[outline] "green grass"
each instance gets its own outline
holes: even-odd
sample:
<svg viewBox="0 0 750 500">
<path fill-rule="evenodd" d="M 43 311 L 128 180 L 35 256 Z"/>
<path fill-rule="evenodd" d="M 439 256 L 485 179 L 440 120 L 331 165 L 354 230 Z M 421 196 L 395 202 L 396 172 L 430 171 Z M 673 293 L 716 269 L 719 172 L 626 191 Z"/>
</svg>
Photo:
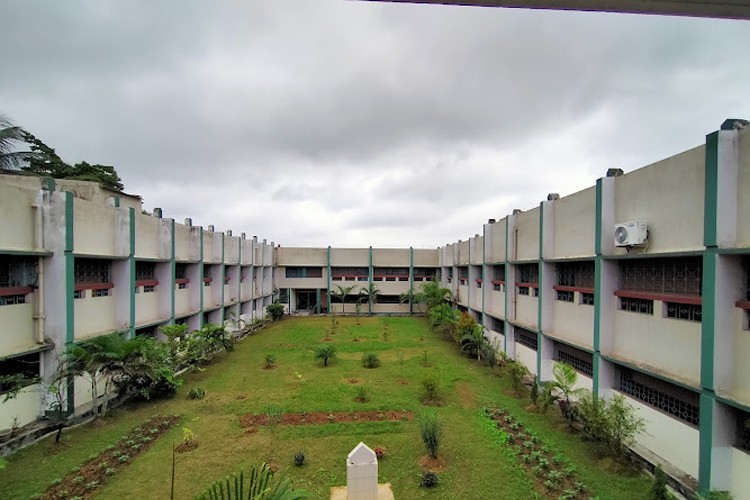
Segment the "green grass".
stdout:
<svg viewBox="0 0 750 500">
<path fill-rule="evenodd" d="M 651 483 L 641 475 L 617 474 L 576 436 L 568 434 L 561 419 L 526 411 L 527 401 L 510 396 L 510 380 L 460 355 L 456 348 L 429 332 L 423 318 L 361 318 L 361 326 L 351 317 L 337 318 L 339 324 L 331 343 L 336 346 L 337 358 L 325 368 L 313 359 L 315 351 L 330 328 L 330 318 L 283 319 L 237 345 L 235 352 L 220 355 L 210 367 L 185 375 L 185 383 L 174 400 L 138 404 L 114 411 L 101 422 L 67 431 L 59 447 L 50 438 L 11 457 L 1 476 L 0 498 L 26 499 L 43 491 L 48 484 L 116 440 L 147 417 L 156 414 L 183 414 L 182 422 L 118 474 L 101 491 L 98 498 L 169 498 L 172 442 L 181 442 L 183 425 L 194 431 L 201 446 L 191 452 L 177 455 L 175 498 L 188 499 L 201 492 L 211 481 L 242 468 L 265 461 L 286 469 L 295 486 L 305 488 L 317 499 L 328 499 L 331 487 L 346 484 L 345 455 L 362 440 L 371 447 L 383 446 L 388 452 L 379 465 L 379 482 L 391 482 L 396 498 L 473 499 L 532 499 L 532 479 L 507 455 L 481 408 L 485 406 L 504 406 L 550 447 L 562 452 L 577 468 L 580 479 L 602 499 L 642 499 Z M 426 409 L 419 403 L 423 380 L 431 376 L 439 381 L 446 405 L 434 409 L 446 424 L 439 453 L 446 463 L 438 487 L 428 491 L 418 487 L 422 470 L 418 462 L 427 453 L 420 439 L 418 421 L 355 423 L 261 428 L 255 433 L 246 433 L 239 425 L 239 416 L 248 413 L 265 414 L 270 406 L 278 406 L 285 412 L 390 409 L 413 411 L 417 415 Z M 376 370 L 361 367 L 362 353 L 377 353 L 382 363 Z M 356 378 L 367 388 L 368 402 L 355 402 L 356 388 L 349 380 Z M 185 395 L 195 386 L 207 390 L 205 399 L 189 400 Z M 297 450 L 306 453 L 305 466 L 295 468 L 292 461 Z M 264 371 L 265 354 L 275 354 L 277 368 Z M 388 324 L 388 341 L 383 340 L 384 323 Z M 429 360 L 425 367 L 423 351 Z"/>
</svg>

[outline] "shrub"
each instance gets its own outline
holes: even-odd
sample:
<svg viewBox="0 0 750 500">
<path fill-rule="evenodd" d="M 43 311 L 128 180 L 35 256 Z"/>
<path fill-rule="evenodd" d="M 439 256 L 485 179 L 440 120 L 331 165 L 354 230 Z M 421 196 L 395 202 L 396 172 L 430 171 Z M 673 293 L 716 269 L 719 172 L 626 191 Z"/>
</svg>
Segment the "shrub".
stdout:
<svg viewBox="0 0 750 500">
<path fill-rule="evenodd" d="M 538 377 L 535 376 L 531 387 L 530 396 L 531 401 L 536 408 L 538 406 L 539 390 Z"/>
<path fill-rule="evenodd" d="M 283 409 L 280 407 L 271 405 L 267 407 L 266 413 L 268 420 L 268 425 L 274 425 L 280 422 L 283 414 Z"/>
<path fill-rule="evenodd" d="M 375 453 L 378 460 L 382 460 L 385 456 L 385 447 L 381 447 L 377 446 L 379 447 L 375 447 L 374 452 Z"/>
<path fill-rule="evenodd" d="M 305 454 L 301 451 L 298 452 L 294 454 L 294 461 L 295 465 L 299 467 L 303 465 L 305 461 Z"/>
<path fill-rule="evenodd" d="M 272 354 L 268 353 L 264 355 L 264 367 L 267 368 L 271 368 L 275 366 L 276 358 L 274 354 Z"/>
<path fill-rule="evenodd" d="M 324 366 L 328 366 L 328 361 L 336 359 L 335 347 L 331 345 L 325 345 L 320 347 L 316 350 L 315 357 L 316 360 L 323 360 Z"/>
<path fill-rule="evenodd" d="M 428 404 L 435 404 L 441 402 L 442 398 L 440 392 L 439 384 L 436 378 L 432 377 L 422 380 L 423 392 L 421 402 Z"/>
<path fill-rule="evenodd" d="M 371 353 L 363 354 L 361 362 L 363 367 L 372 369 L 380 366 L 380 361 L 377 354 Z"/>
<path fill-rule="evenodd" d="M 633 407 L 628 404 L 623 395 L 617 395 L 608 400 L 598 397 L 587 391 L 580 399 L 577 408 L 577 414 L 582 423 L 585 436 L 589 439 L 605 446 L 614 458 L 622 458 L 628 446 L 633 444 L 637 435 L 645 430 L 645 423 L 643 419 L 637 416 Z"/>
<path fill-rule="evenodd" d="M 441 419 L 440 421 L 435 413 L 426 413 L 420 419 L 420 431 L 421 437 L 429 453 L 432 458 L 437 458 L 438 454 L 438 450 L 442 434 L 443 425 Z"/>
<path fill-rule="evenodd" d="M 272 321 L 279 320 L 283 316 L 284 312 L 284 305 L 276 302 L 266 306 L 266 310 L 270 317 Z"/>
<path fill-rule="evenodd" d="M 421 486 L 427 488 L 431 488 L 438 485 L 438 477 L 434 472 L 425 471 L 422 475 L 421 482 Z"/>
<path fill-rule="evenodd" d="M 250 498 L 282 498 L 286 500 L 302 500 L 308 498 L 307 491 L 294 489 L 290 480 L 282 475 L 277 476 L 264 462 L 258 470 L 255 466 L 251 467 L 247 475 L 243 471 L 214 482 L 197 498 L 201 500 L 238 500 Z"/>
<path fill-rule="evenodd" d="M 648 500 L 670 500 L 674 498 L 667 490 L 667 477 L 659 465 L 657 466 L 654 472 L 654 480 L 648 495 Z"/>
<path fill-rule="evenodd" d="M 188 399 L 202 399 L 206 396 L 206 391 L 200 387 L 196 387 L 189 390 L 188 395 Z"/>
<path fill-rule="evenodd" d="M 517 396 L 521 396 L 524 391 L 523 378 L 527 375 L 528 371 L 522 363 L 514 361 L 509 364 L 511 379 L 513 389 Z"/>
<path fill-rule="evenodd" d="M 356 395 L 354 399 L 355 401 L 363 403 L 369 401 L 368 394 L 366 387 L 362 386 L 358 386 L 356 390 Z"/>
</svg>

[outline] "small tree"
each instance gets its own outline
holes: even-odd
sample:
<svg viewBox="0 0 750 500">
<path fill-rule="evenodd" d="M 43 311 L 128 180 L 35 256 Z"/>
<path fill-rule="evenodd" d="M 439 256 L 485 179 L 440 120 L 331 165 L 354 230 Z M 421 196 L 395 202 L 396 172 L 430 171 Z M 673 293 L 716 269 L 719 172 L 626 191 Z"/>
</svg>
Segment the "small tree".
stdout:
<svg viewBox="0 0 750 500">
<path fill-rule="evenodd" d="M 654 472 L 654 480 L 648 495 L 648 500 L 672 500 L 674 497 L 667 491 L 667 476 L 658 464 Z"/>
<path fill-rule="evenodd" d="M 367 288 L 363 287 L 360 289 L 359 294 L 363 301 L 367 302 L 368 306 L 368 314 L 371 315 L 373 314 L 372 307 L 377 301 L 377 297 L 380 293 L 379 289 L 372 283 L 369 283 Z"/>
<path fill-rule="evenodd" d="M 345 310 L 346 296 L 350 294 L 355 287 L 355 286 L 342 287 L 341 285 L 337 285 L 337 289 L 331 292 L 337 299 L 341 300 L 342 306 L 342 314 L 344 314 Z"/>
<path fill-rule="evenodd" d="M 553 374 L 554 380 L 545 383 L 545 396 L 543 410 L 544 412 L 555 401 L 559 401 L 561 413 L 568 421 L 569 428 L 572 428 L 573 416 L 573 411 L 571 403 L 571 396 L 578 396 L 584 394 L 585 389 L 575 387 L 577 380 L 577 373 L 573 367 L 566 363 L 556 363 L 553 369 Z"/>
<path fill-rule="evenodd" d="M 609 400 L 598 397 L 587 390 L 580 398 L 577 411 L 583 427 L 583 431 L 587 438 L 605 446 L 614 458 L 621 459 L 628 447 L 634 444 L 636 436 L 645 431 L 645 421 L 635 413 L 635 409 L 627 403 L 624 396 L 618 394 Z"/>
<path fill-rule="evenodd" d="M 477 361 L 481 361 L 481 355 L 483 350 L 483 346 L 488 343 L 484 335 L 484 328 L 480 325 L 475 323 L 469 332 L 463 334 L 460 340 L 461 350 L 462 352 L 466 352 L 472 356 L 476 355 Z"/>
<path fill-rule="evenodd" d="M 440 305 L 447 304 L 451 301 L 451 291 L 447 288 L 442 288 L 439 282 L 435 278 L 432 281 L 422 284 L 420 292 L 416 294 L 415 298 L 417 302 L 425 305 L 428 311 L 431 309 Z"/>
<path fill-rule="evenodd" d="M 315 360 L 323 360 L 324 366 L 328 367 L 328 361 L 336 359 L 335 347 L 331 345 L 326 345 L 318 348 L 315 354 Z"/>
<path fill-rule="evenodd" d="M 429 454 L 433 458 L 438 458 L 438 451 L 442 435 L 443 425 L 435 413 L 425 413 L 420 419 L 420 434 Z"/>
<path fill-rule="evenodd" d="M 266 306 L 266 311 L 270 316 L 272 321 L 276 321 L 282 318 L 284 313 L 284 305 L 276 302 Z"/>
</svg>

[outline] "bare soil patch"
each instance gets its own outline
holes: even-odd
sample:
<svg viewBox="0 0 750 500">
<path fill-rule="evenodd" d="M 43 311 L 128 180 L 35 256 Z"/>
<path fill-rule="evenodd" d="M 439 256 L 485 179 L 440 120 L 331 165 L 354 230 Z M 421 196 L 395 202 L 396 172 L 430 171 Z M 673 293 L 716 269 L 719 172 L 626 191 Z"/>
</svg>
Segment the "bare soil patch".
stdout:
<svg viewBox="0 0 750 500">
<path fill-rule="evenodd" d="M 414 416 L 411 411 L 397 410 L 388 410 L 382 411 L 373 410 L 367 411 L 332 412 L 332 413 L 321 412 L 301 413 L 283 413 L 278 423 L 282 425 L 317 425 L 331 423 L 339 423 L 385 421 L 413 420 Z M 250 428 L 268 425 L 268 415 L 264 414 L 247 414 L 240 416 L 240 423 L 243 428 Z"/>
<path fill-rule="evenodd" d="M 470 385 L 465 382 L 463 382 L 457 385 L 457 389 L 459 400 L 461 404 L 462 408 L 468 409 L 476 407 L 476 396 L 474 391 Z"/>
<path fill-rule="evenodd" d="M 424 469 L 433 472 L 443 472 L 447 464 L 445 458 L 441 457 L 434 458 L 429 455 L 424 455 L 417 460 L 418 465 Z"/>
<path fill-rule="evenodd" d="M 362 381 L 360 379 L 356 378 L 352 378 L 348 380 L 349 385 L 350 384 L 358 384 Z"/>
</svg>

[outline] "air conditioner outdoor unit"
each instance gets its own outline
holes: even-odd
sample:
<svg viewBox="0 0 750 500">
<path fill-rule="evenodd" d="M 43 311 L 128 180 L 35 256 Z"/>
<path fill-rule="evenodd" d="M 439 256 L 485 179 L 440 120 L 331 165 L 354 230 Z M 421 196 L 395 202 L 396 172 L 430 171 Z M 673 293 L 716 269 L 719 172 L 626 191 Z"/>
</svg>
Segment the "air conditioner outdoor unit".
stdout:
<svg viewBox="0 0 750 500">
<path fill-rule="evenodd" d="M 648 239 L 648 226 L 646 221 L 631 221 L 629 222 L 615 224 L 614 235 L 615 246 L 622 247 L 645 245 Z"/>
</svg>

